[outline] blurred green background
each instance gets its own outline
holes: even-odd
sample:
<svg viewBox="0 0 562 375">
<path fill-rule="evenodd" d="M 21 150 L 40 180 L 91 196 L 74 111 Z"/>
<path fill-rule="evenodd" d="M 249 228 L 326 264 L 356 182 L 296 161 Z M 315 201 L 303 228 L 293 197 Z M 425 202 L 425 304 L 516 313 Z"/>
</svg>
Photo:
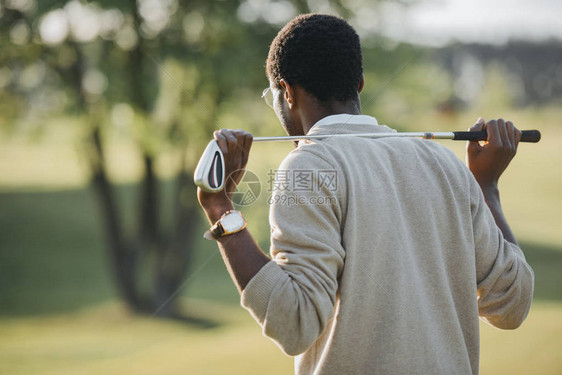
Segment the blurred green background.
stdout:
<svg viewBox="0 0 562 375">
<path fill-rule="evenodd" d="M 299 12 L 319 11 L 339 14 L 350 20 L 363 38 L 366 87 L 361 96 L 363 112 L 396 129 L 414 131 L 447 131 L 468 129 L 478 117 L 511 119 L 522 129 L 540 129 L 544 137 L 539 144 L 522 144 L 515 160 L 502 178 L 500 186 L 505 213 L 536 274 L 535 299 L 528 319 L 518 331 L 503 331 L 481 324 L 481 374 L 562 374 L 562 172 L 562 43 L 558 39 L 520 36 L 477 43 L 461 39 L 438 42 L 430 36 L 416 43 L 386 29 L 397 7 L 408 13 L 435 1 L 204 1 L 59 1 L 9 0 L 0 2 L 0 320 L 0 374 L 292 374 L 292 360 L 261 334 L 259 327 L 239 305 L 238 296 L 214 244 L 201 238 L 207 224 L 199 210 L 191 177 L 196 163 L 215 128 L 243 128 L 258 136 L 283 134 L 274 114 L 259 97 L 268 83 L 263 70 L 269 44 L 282 25 Z M 248 166 L 262 181 L 262 193 L 256 203 L 242 208 L 253 234 L 266 252 L 268 248 L 268 175 L 291 149 L 291 144 L 255 144 Z M 464 160 L 464 143 L 442 142 Z"/>
</svg>

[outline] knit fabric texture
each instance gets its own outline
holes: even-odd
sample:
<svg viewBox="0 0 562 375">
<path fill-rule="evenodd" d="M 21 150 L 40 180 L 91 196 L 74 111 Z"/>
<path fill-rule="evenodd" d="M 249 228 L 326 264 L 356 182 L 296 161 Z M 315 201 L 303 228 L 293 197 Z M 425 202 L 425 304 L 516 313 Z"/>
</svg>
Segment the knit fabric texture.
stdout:
<svg viewBox="0 0 562 375">
<path fill-rule="evenodd" d="M 520 248 L 504 239 L 471 172 L 450 150 L 433 141 L 409 138 L 371 139 L 328 135 L 393 131 L 368 116 L 337 115 L 323 118 L 308 134 L 327 134 L 326 139 L 301 142 L 281 163 L 273 187 L 270 212 L 271 238 L 271 261 L 259 271 L 242 292 L 241 303 L 262 327 L 264 335 L 272 339 L 287 354 L 295 357 L 295 374 L 477 374 L 479 366 L 479 316 L 493 326 L 505 329 L 517 328 L 526 317 L 532 300 L 534 276 Z"/>
</svg>

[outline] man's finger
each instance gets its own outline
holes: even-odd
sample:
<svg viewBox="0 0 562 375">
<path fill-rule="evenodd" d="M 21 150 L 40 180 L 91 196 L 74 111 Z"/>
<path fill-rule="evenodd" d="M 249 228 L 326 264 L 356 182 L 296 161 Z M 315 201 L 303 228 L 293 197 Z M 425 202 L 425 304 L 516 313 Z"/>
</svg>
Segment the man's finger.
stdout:
<svg viewBox="0 0 562 375">
<path fill-rule="evenodd" d="M 501 139 L 501 144 L 502 146 L 507 148 L 511 148 L 511 144 L 505 121 L 503 118 L 499 118 L 497 121 L 499 134 Z"/>
<path fill-rule="evenodd" d="M 249 157 L 249 154 L 253 140 L 253 137 L 251 133 L 241 130 L 239 130 L 239 134 L 242 141 L 241 140 L 243 151 L 244 149 L 244 155 L 245 161 L 246 163 Z"/>
<path fill-rule="evenodd" d="M 224 156 L 225 155 L 228 153 L 228 147 L 226 138 L 219 132 L 221 131 L 215 131 L 213 134 L 215 139 L 217 142 Z"/>
<path fill-rule="evenodd" d="M 492 145 L 498 146 L 502 146 L 501 136 L 498 129 L 498 124 L 496 120 L 489 120 L 485 125 L 484 129 L 487 131 L 487 142 Z"/>
<path fill-rule="evenodd" d="M 248 136 L 252 138 L 251 134 L 241 129 L 237 129 L 232 131 L 232 134 L 236 137 L 238 146 L 239 146 L 239 151 L 243 153 L 245 157 L 247 155 L 249 151 L 249 147 L 247 144 L 246 145 Z"/>
<path fill-rule="evenodd" d="M 520 141 L 522 136 L 522 132 L 510 121 L 509 120 L 506 124 L 508 127 L 512 129 L 513 133 L 513 143 L 511 143 L 517 147 Z"/>
<path fill-rule="evenodd" d="M 253 136 L 252 134 L 248 132 L 243 130 L 240 130 L 239 129 L 241 138 L 245 141 L 243 143 L 245 151 L 249 151 L 250 148 L 253 141 Z"/>
<path fill-rule="evenodd" d="M 235 153 L 237 148 L 238 148 L 238 141 L 236 137 L 232 132 L 231 130 L 227 129 L 221 129 L 220 132 L 226 139 L 227 141 L 228 151 L 233 154 Z"/>
</svg>

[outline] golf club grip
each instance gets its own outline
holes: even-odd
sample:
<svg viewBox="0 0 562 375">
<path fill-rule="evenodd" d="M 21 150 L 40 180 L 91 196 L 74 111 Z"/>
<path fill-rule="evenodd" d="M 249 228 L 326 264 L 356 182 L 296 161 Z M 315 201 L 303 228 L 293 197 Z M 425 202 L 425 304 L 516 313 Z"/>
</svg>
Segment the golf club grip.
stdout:
<svg viewBox="0 0 562 375">
<path fill-rule="evenodd" d="M 458 140 L 479 141 L 487 139 L 487 133 L 484 129 L 484 131 L 468 132 L 470 131 L 461 131 L 453 132 L 454 136 L 453 140 Z M 540 131 L 536 130 L 523 130 L 522 133 L 521 142 L 529 142 L 536 143 L 540 141 L 541 135 Z"/>
</svg>

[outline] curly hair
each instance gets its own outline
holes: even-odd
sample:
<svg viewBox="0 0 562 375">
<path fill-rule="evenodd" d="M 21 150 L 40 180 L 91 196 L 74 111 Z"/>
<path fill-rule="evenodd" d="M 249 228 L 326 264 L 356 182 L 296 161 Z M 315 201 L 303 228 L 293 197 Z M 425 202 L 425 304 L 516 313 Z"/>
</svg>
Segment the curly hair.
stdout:
<svg viewBox="0 0 562 375">
<path fill-rule="evenodd" d="M 290 84 L 298 84 L 321 102 L 327 102 L 331 100 L 344 101 L 357 97 L 357 91 L 363 73 L 361 48 L 359 38 L 356 32 L 346 21 L 339 17 L 321 14 L 304 14 L 296 17 L 280 30 L 270 46 L 266 67 L 266 74 L 276 88 L 280 88 L 279 80 L 284 79 Z"/>
</svg>

